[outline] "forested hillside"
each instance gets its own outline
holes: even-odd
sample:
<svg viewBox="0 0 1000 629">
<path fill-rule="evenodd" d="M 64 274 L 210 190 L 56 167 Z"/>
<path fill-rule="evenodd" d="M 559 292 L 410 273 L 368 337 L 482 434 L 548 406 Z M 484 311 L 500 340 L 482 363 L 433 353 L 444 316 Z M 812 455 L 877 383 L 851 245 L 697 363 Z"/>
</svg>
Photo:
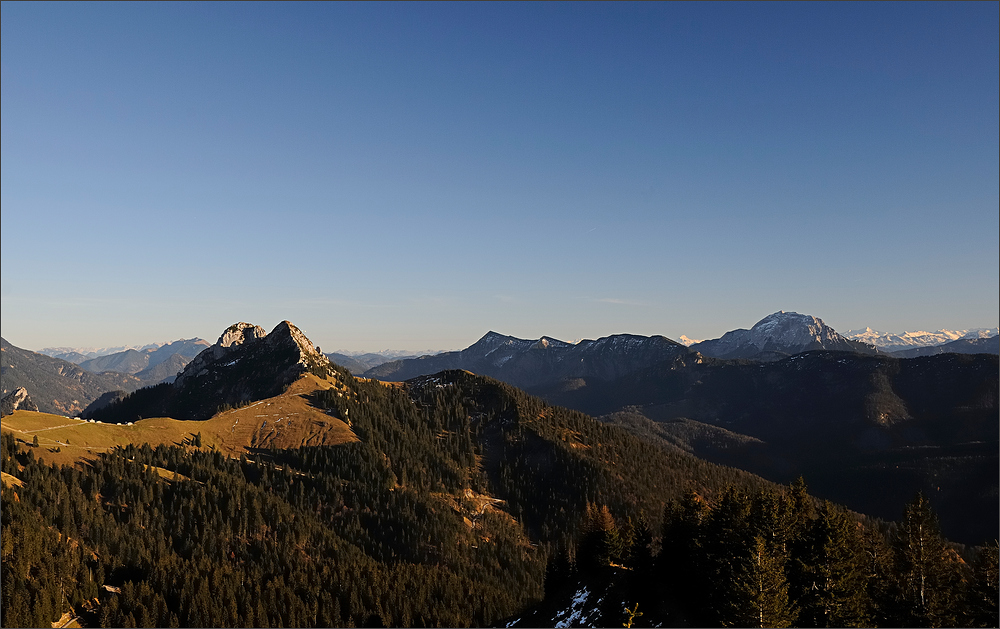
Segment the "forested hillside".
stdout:
<svg viewBox="0 0 1000 629">
<path fill-rule="evenodd" d="M 781 491 L 747 492 L 735 486 L 713 501 L 692 491 L 666 508 L 661 529 L 651 528 L 646 520 L 618 517 L 605 507 L 590 506 L 584 516 L 583 532 L 576 544 L 561 548 L 549 558 L 545 601 L 509 622 L 515 626 L 733 626 L 742 627 L 995 626 L 997 622 L 997 542 L 960 553 L 941 537 L 933 509 L 922 494 L 901 509 L 902 520 L 891 525 L 869 521 L 828 502 L 817 503 L 807 495 L 801 479 Z"/>
<path fill-rule="evenodd" d="M 315 365 L 311 376 L 340 383 L 313 393 L 312 404 L 347 423 L 360 440 L 333 446 L 249 450 L 237 458 L 194 442 L 175 446 L 126 446 L 76 468 L 44 465 L 45 450 L 5 432 L 2 451 L 4 540 L 3 622 L 7 626 L 46 625 L 70 608 L 86 624 L 106 626 L 158 625 L 189 626 L 488 625 L 515 618 L 554 599 L 562 587 L 582 579 L 601 579 L 609 571 L 660 570 L 647 584 L 706 580 L 728 589 L 745 577 L 748 544 L 760 536 L 777 545 L 791 507 L 807 511 L 813 500 L 801 492 L 792 495 L 750 474 L 708 463 L 678 449 L 665 449 L 575 411 L 552 406 L 500 382 L 455 370 L 396 386 L 355 378 L 338 367 Z M 706 524 L 682 539 L 674 529 L 692 495 L 710 505 L 728 505 L 741 496 L 770 496 L 778 515 L 770 520 L 749 520 L 756 497 L 727 508 L 726 530 L 741 532 L 735 537 L 716 532 L 721 516 L 698 515 Z M 664 609 L 648 609 L 650 622 L 687 618 L 701 622 L 685 605 L 699 600 L 665 586 L 655 591 Z M 967 600 L 974 573 L 955 561 L 951 573 L 961 578 L 943 591 L 948 600 Z M 675 540 L 711 552 L 695 571 L 673 560 Z M 728 562 L 736 572 L 720 580 L 713 567 Z M 724 623 L 728 617 L 712 611 L 705 620 Z M 961 607 L 959 622 L 975 622 Z M 731 545 L 710 544 L 705 540 L 726 538 Z M 718 597 L 722 589 L 701 593 Z"/>
<path fill-rule="evenodd" d="M 590 380 L 570 386 L 534 390 L 552 403 L 568 406 L 629 428 L 641 436 L 674 444 L 711 461 L 745 469 L 784 484 L 804 474 L 818 494 L 862 512 L 888 519 L 898 517 L 898 507 L 919 491 L 933 497 L 942 514 L 942 524 L 948 536 L 974 545 L 994 537 L 998 527 L 998 387 L 1000 364 L 996 355 L 949 354 L 910 359 L 842 352 L 815 351 L 772 362 L 721 360 L 688 355 L 610 382 Z"/>
</svg>

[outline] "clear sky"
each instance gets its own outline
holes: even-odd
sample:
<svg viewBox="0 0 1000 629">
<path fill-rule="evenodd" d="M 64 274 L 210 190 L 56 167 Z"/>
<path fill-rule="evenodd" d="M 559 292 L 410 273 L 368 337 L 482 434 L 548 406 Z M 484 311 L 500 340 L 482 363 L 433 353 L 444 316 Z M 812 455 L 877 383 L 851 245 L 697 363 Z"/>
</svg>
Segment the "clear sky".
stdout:
<svg viewBox="0 0 1000 629">
<path fill-rule="evenodd" d="M 3 337 L 20 347 L 121 345 L 199 336 L 213 341 L 229 323 L 244 320 L 269 328 L 289 318 L 326 350 L 464 348 L 489 330 L 532 339 L 545 334 L 570 341 L 624 332 L 711 339 L 782 309 L 817 315 L 838 330 L 869 326 L 886 331 L 997 326 L 1000 315 L 1000 171 L 998 3 L 562 4 L 3 4 L 2 9 L 2 142 L 0 262 Z"/>
</svg>

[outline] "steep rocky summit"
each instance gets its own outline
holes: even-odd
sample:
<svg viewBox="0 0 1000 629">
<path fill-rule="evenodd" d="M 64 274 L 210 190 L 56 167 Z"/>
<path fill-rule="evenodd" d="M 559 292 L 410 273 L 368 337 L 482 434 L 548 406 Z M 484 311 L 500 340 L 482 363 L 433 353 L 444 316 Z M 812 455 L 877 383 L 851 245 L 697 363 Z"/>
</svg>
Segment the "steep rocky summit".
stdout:
<svg viewBox="0 0 1000 629">
<path fill-rule="evenodd" d="M 243 322 L 232 325 L 221 335 L 217 343 L 200 353 L 178 376 L 172 386 L 175 395 L 174 412 L 171 416 L 182 418 L 202 418 L 210 416 L 222 405 L 239 405 L 276 395 L 302 374 L 312 369 L 329 367 L 330 362 L 306 336 L 289 321 L 282 321 L 268 334 L 259 326 Z"/>
<path fill-rule="evenodd" d="M 221 408 L 238 406 L 280 394 L 289 385 L 306 372 L 325 372 L 332 368 L 330 361 L 298 328 L 288 321 L 282 321 L 269 333 L 259 326 L 242 322 L 234 324 L 223 332 L 216 343 L 199 353 L 181 372 L 173 382 L 142 390 L 114 404 L 116 415 L 129 414 L 137 417 L 166 416 L 182 419 L 204 419 L 212 416 Z"/>
</svg>

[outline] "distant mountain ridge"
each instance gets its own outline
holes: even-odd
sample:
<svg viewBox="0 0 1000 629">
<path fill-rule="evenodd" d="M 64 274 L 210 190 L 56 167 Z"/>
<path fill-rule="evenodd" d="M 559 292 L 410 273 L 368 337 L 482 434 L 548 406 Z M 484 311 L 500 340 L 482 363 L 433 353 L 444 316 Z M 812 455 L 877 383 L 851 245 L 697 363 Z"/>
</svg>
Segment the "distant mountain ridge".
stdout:
<svg viewBox="0 0 1000 629">
<path fill-rule="evenodd" d="M 892 352 L 892 355 L 902 358 L 914 358 L 924 356 L 930 356 L 947 353 L 972 354 L 1000 354 L 1000 337 L 996 336 L 982 338 L 963 338 L 946 343 L 938 345 L 901 350 Z"/>
<path fill-rule="evenodd" d="M 84 361 L 129 350 L 143 351 L 156 349 L 168 343 L 165 342 L 157 342 L 139 346 L 127 345 L 108 347 L 48 347 L 37 350 L 37 353 L 79 364 Z"/>
<path fill-rule="evenodd" d="M 975 339 L 995 337 L 1000 333 L 1000 328 L 978 328 L 967 330 L 947 330 L 943 329 L 932 332 L 919 331 L 896 333 L 880 332 L 867 327 L 862 330 L 848 330 L 844 335 L 847 339 L 858 341 L 869 345 L 873 345 L 886 352 L 895 352 L 903 350 L 940 345 L 961 339 Z"/>
<path fill-rule="evenodd" d="M 80 367 L 94 373 L 99 373 L 107 371 L 134 374 L 147 370 L 167 361 L 173 356 L 180 358 L 179 364 L 181 368 L 201 351 L 210 346 L 209 342 L 199 338 L 184 339 L 141 350 L 129 349 L 119 352 L 105 355 L 78 363 Z M 178 369 L 166 375 L 172 375 L 177 373 Z M 177 364 L 179 360 L 175 359 L 173 364 Z"/>
<path fill-rule="evenodd" d="M 433 350 L 415 353 L 397 350 L 384 350 L 380 352 L 337 352 L 325 353 L 330 360 L 354 373 L 359 374 L 388 362 L 417 358 L 421 356 L 436 355 L 442 352 Z"/>
<path fill-rule="evenodd" d="M 663 336 L 645 336 L 621 334 L 571 344 L 551 337 L 543 337 L 533 340 L 521 339 L 491 331 L 469 347 L 463 350 L 385 363 L 365 372 L 364 376 L 390 381 L 400 381 L 452 369 L 460 369 L 495 378 L 518 387 L 531 387 L 572 378 L 582 377 L 609 380 L 689 352 L 687 348 Z"/>
<path fill-rule="evenodd" d="M 0 339 L 2 354 L 0 366 L 0 378 L 3 396 L 23 386 L 42 412 L 71 416 L 76 415 L 104 393 L 115 390 L 132 391 L 145 384 L 136 376 L 112 372 L 96 374 L 87 371 L 72 363 L 13 346 L 4 339 Z"/>
<path fill-rule="evenodd" d="M 878 351 L 875 347 L 845 338 L 817 317 L 791 312 L 780 311 L 765 317 L 748 330 L 742 329 L 733 330 L 716 339 L 707 340 L 690 345 L 690 349 L 712 358 L 735 359 L 776 360 L 807 351 L 817 350 L 848 351 L 866 354 L 874 354 Z"/>
</svg>

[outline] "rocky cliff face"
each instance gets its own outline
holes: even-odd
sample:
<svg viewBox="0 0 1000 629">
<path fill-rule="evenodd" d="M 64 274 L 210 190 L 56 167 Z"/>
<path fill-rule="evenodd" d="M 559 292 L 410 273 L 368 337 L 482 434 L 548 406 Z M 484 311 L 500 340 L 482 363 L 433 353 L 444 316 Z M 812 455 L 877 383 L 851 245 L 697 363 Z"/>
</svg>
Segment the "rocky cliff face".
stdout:
<svg viewBox="0 0 1000 629">
<path fill-rule="evenodd" d="M 27 391 L 24 387 L 19 387 L 7 395 L 0 399 L 0 416 L 10 415 L 17 410 L 38 411 L 39 409 L 31 399 Z"/>
<path fill-rule="evenodd" d="M 254 341 L 264 337 L 268 334 L 262 327 L 243 322 L 238 322 L 228 327 L 220 336 L 216 343 L 199 353 L 185 368 L 177 377 L 174 384 L 179 387 L 189 378 L 206 374 L 209 366 L 218 361 L 241 346 L 248 341 Z"/>
</svg>

